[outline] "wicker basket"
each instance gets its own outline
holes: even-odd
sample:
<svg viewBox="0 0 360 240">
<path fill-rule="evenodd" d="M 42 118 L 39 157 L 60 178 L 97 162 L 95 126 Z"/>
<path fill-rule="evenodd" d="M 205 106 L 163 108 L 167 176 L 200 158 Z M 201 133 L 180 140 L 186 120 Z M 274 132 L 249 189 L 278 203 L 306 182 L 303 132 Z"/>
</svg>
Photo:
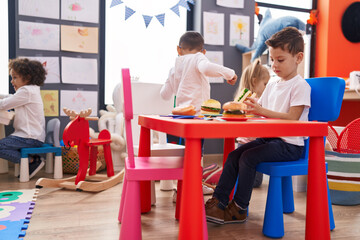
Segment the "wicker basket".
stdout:
<svg viewBox="0 0 360 240">
<path fill-rule="evenodd" d="M 79 158 L 78 153 L 76 145 L 75 147 L 72 147 L 68 150 L 63 147 L 62 148 L 62 155 L 63 169 L 63 173 L 77 174 L 79 167 Z M 102 163 L 100 168 L 96 171 L 99 171 L 104 170 L 106 166 L 103 149 L 99 148 L 98 150 L 97 161 L 100 161 Z"/>
</svg>

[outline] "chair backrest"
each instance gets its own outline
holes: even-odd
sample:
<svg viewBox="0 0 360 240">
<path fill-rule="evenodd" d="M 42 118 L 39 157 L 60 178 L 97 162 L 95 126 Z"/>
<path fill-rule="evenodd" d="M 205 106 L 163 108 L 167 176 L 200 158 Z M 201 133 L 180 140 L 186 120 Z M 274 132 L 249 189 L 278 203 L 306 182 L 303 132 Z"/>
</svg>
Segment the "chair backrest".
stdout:
<svg viewBox="0 0 360 240">
<path fill-rule="evenodd" d="M 60 121 L 58 118 L 54 118 L 50 120 L 49 120 L 47 124 L 46 131 L 46 137 L 45 142 L 53 145 L 56 147 L 60 147 L 60 135 L 59 137 L 60 129 Z"/>
<path fill-rule="evenodd" d="M 130 164 L 129 168 L 134 168 L 135 166 L 134 157 L 134 153 L 132 135 L 131 121 L 133 118 L 132 98 L 131 81 L 129 69 L 122 69 L 122 78 L 123 94 L 124 98 L 123 102 L 124 108 L 123 106 L 125 121 L 125 128 L 128 158 Z"/>
<path fill-rule="evenodd" d="M 309 121 L 315 120 L 324 122 L 335 121 L 339 116 L 344 93 L 345 89 L 345 82 L 342 78 L 334 77 L 323 77 L 319 78 L 310 78 L 306 80 L 311 87 L 311 107 L 309 113 Z"/>
<path fill-rule="evenodd" d="M 357 118 L 348 124 L 342 131 L 339 137 L 337 148 L 337 151 L 343 153 L 349 153 L 356 154 L 360 153 L 360 118 Z"/>
<path fill-rule="evenodd" d="M 312 78 L 306 79 L 311 88 L 311 107 L 309 110 L 309 121 L 320 121 L 324 122 L 333 121 L 337 119 L 340 113 L 343 97 L 345 89 L 345 82 L 342 78 L 334 77 L 322 77 L 320 78 Z M 305 150 L 303 153 L 303 158 L 308 156 L 308 138 L 305 142 Z"/>
</svg>

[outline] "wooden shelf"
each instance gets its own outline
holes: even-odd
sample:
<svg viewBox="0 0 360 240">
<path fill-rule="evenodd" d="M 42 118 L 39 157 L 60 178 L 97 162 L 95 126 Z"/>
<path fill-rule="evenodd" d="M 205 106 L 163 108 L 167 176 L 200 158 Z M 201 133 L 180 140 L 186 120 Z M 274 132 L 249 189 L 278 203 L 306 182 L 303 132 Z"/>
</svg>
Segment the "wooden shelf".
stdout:
<svg viewBox="0 0 360 240">
<path fill-rule="evenodd" d="M 344 95 L 343 99 L 346 100 L 360 100 L 360 96 L 356 91 L 352 89 L 350 90 L 351 89 L 346 89 Z"/>
</svg>

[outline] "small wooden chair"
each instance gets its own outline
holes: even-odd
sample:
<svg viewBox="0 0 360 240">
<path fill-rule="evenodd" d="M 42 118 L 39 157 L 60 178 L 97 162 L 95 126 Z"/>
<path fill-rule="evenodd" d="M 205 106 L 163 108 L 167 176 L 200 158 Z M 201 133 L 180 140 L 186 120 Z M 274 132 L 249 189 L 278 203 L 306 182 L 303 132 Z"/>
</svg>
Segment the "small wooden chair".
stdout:
<svg viewBox="0 0 360 240">
<path fill-rule="evenodd" d="M 125 173 L 118 220 L 121 224 L 120 239 L 130 239 L 137 240 L 141 239 L 141 215 L 140 192 L 140 181 L 159 180 L 178 180 L 178 186 L 179 194 L 177 195 L 176 208 L 176 215 L 179 217 L 181 197 L 181 191 L 183 172 L 183 157 L 170 157 L 166 156 L 152 157 L 134 157 L 131 122 L 133 118 L 132 98 L 130 76 L 129 69 L 122 69 L 124 100 L 124 107 L 125 125 L 127 145 L 128 156 L 125 160 Z"/>
</svg>

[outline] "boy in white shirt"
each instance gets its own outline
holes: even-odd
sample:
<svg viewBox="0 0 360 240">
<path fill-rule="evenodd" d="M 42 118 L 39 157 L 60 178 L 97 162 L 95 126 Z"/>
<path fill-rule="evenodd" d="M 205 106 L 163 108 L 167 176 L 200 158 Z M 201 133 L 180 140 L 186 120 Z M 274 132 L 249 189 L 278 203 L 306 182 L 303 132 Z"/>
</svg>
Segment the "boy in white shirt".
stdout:
<svg viewBox="0 0 360 240">
<path fill-rule="evenodd" d="M 304 137 L 282 137 L 280 138 L 258 138 L 253 141 L 243 145 L 231 152 L 228 157 L 218 184 L 214 192 L 213 197 L 206 202 L 205 208 L 207 220 L 218 224 L 243 222 L 247 220 L 247 209 L 250 200 L 255 178 L 257 164 L 263 162 L 295 161 L 300 158 L 304 149 Z M 279 78 L 277 81 L 269 82 L 258 102 L 254 98 L 247 102 L 247 112 L 254 114 L 272 118 L 307 121 L 310 105 L 310 94 L 311 88 L 303 78 L 297 74 L 297 68 L 303 59 L 304 43 L 301 33 L 295 28 L 291 27 L 287 27 L 272 36 L 266 43 L 269 47 L 270 58 L 272 63 L 272 68 Z M 229 204 L 229 196 L 236 183 L 238 177 L 238 186 L 233 199 Z"/>
<path fill-rule="evenodd" d="M 210 85 L 208 77 L 223 77 L 229 84 L 234 85 L 237 79 L 237 76 L 234 70 L 228 68 L 211 62 L 205 57 L 206 50 L 204 48 L 204 38 L 197 32 L 188 31 L 181 36 L 177 49 L 179 57 L 176 59 L 175 66 L 171 69 L 167 80 L 160 91 L 162 99 L 168 100 L 175 95 L 176 97 L 176 106 L 181 106 L 192 105 L 196 108 L 196 112 L 199 113 L 201 109 L 201 103 L 211 98 L 210 97 Z"/>
</svg>

